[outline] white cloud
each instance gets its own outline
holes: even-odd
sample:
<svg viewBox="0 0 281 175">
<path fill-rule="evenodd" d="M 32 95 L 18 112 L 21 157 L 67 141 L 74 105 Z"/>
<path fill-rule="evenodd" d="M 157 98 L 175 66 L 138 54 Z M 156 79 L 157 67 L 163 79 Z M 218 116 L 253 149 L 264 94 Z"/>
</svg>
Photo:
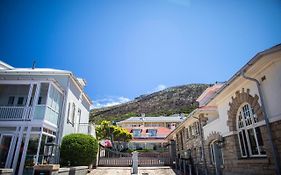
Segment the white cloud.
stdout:
<svg viewBox="0 0 281 175">
<path fill-rule="evenodd" d="M 112 106 L 128 102 L 129 100 L 130 102 L 130 99 L 126 97 L 120 96 L 122 97 L 109 97 L 102 99 L 98 99 L 93 101 L 93 109 L 99 108 Z"/>
<path fill-rule="evenodd" d="M 153 92 L 155 92 L 163 90 L 167 88 L 167 86 L 162 84 L 160 84 L 155 88 L 154 88 Z"/>
</svg>

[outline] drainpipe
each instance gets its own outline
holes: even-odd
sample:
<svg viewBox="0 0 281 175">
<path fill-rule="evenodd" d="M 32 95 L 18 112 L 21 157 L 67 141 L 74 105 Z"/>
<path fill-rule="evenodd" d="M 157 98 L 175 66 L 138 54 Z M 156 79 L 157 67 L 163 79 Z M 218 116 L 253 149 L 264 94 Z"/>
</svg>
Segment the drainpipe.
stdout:
<svg viewBox="0 0 281 175">
<path fill-rule="evenodd" d="M 263 95 L 260 82 L 256 79 L 251 77 L 247 77 L 244 70 L 242 70 L 241 73 L 242 77 L 248 80 L 255 82 L 257 86 L 259 95 L 260 95 L 261 107 L 263 111 L 264 115 L 264 119 L 266 124 L 267 132 L 269 138 L 270 144 L 272 151 L 272 155 L 274 160 L 275 166 L 275 171 L 276 175 L 281 175 L 281 166 L 280 159 L 277 148 L 273 141 L 272 132 L 270 125 L 270 123 L 268 117 L 268 113 L 266 109 L 264 104 L 265 104 Z"/>
<path fill-rule="evenodd" d="M 199 118 L 192 115 L 192 117 L 198 120 L 199 122 L 200 129 L 199 127 L 200 133 L 199 132 L 200 136 L 201 142 L 201 147 L 203 156 L 204 166 L 205 175 L 208 175 L 208 170 L 206 160 L 205 153 L 204 144 L 204 140 L 203 131 L 201 119 L 199 116 Z"/>
</svg>

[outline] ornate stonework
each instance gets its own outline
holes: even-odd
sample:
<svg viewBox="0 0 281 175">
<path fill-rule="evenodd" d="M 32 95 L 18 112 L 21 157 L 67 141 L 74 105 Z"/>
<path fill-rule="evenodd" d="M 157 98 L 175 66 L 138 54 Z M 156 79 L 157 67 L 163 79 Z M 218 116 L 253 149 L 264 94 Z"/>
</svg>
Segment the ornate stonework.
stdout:
<svg viewBox="0 0 281 175">
<path fill-rule="evenodd" d="M 207 146 L 209 146 L 212 141 L 216 140 L 220 140 L 222 137 L 220 133 L 215 131 L 213 131 L 213 133 L 212 131 L 206 139 L 205 142 L 206 147 Z"/>
<path fill-rule="evenodd" d="M 255 95 L 254 98 L 251 94 L 250 96 L 250 91 L 248 88 L 246 93 L 243 87 L 242 90 L 242 92 L 236 90 L 235 97 L 232 96 L 232 102 L 229 103 L 230 108 L 228 111 L 228 118 L 227 125 L 229 126 L 229 130 L 231 131 L 235 131 L 236 129 L 236 118 L 239 107 L 244 103 L 249 103 L 254 110 L 254 111 L 258 118 L 258 122 L 259 121 L 263 120 L 263 114 L 262 109 L 258 101 L 259 98 L 258 95 Z"/>
</svg>

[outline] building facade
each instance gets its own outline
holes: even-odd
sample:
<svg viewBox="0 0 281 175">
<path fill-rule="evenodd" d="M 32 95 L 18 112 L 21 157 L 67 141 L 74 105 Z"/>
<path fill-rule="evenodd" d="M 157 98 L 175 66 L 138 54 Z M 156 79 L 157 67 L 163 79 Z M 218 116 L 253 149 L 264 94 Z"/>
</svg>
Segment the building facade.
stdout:
<svg viewBox="0 0 281 175">
<path fill-rule="evenodd" d="M 84 80 L 75 77 L 71 72 L 62 70 L 39 68 L 15 68 L 3 62 L 0 62 L 0 139 L 1 147 L 0 156 L 1 160 L 0 165 L 1 168 L 12 168 L 15 174 L 32 174 L 33 170 L 33 165 L 42 163 L 49 158 L 58 160 L 59 154 L 57 147 L 51 152 L 52 148 L 45 143 L 53 143 L 60 145 L 63 136 L 72 133 L 96 133 L 89 127 L 89 113 L 91 101 L 84 92 L 83 88 L 86 84 Z"/>
<path fill-rule="evenodd" d="M 204 169 L 206 157 L 204 157 L 204 143 L 203 132 L 202 127 L 206 125 L 207 121 L 214 120 L 217 115 L 217 110 L 216 106 L 204 106 L 203 104 L 214 94 L 222 87 L 222 84 L 215 84 L 204 91 L 196 101 L 199 103 L 199 107 L 196 110 L 192 111 L 182 123 L 165 138 L 170 141 L 175 141 L 176 145 L 176 164 L 178 169 L 187 174 L 195 173 L 199 173 L 199 169 Z M 202 174 L 205 171 L 201 171 Z M 205 115 L 208 114 L 208 117 Z"/>
<path fill-rule="evenodd" d="M 204 161 L 206 161 L 206 169 L 208 174 L 243 175 L 258 175 L 256 174 L 265 175 L 280 174 L 281 138 L 280 132 L 281 130 L 281 110 L 280 106 L 281 102 L 281 45 L 278 45 L 259 53 L 254 57 L 224 84 L 220 89 L 201 104 L 206 107 L 215 107 L 216 109 L 212 111 L 200 112 L 199 118 L 207 119 L 202 123 L 202 131 L 204 154 Z"/>
<path fill-rule="evenodd" d="M 129 148 L 135 150 L 135 149 L 139 150 L 142 149 L 157 150 L 166 146 L 167 144 L 167 140 L 165 140 L 166 136 L 174 129 L 186 118 L 180 115 L 170 116 L 149 117 L 145 117 L 144 115 L 141 117 L 132 117 L 122 121 L 118 122 L 117 125 L 128 130 L 133 136 L 133 138 L 128 145 Z"/>
</svg>

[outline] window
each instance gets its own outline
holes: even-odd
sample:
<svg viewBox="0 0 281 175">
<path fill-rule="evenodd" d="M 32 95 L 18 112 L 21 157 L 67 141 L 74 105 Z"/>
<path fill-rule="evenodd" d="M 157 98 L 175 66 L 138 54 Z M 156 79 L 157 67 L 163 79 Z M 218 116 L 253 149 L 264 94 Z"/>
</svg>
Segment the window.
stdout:
<svg viewBox="0 0 281 175">
<path fill-rule="evenodd" d="M 156 136 L 157 134 L 157 130 L 155 129 L 147 129 L 148 136 Z"/>
<path fill-rule="evenodd" d="M 193 135 L 193 131 L 192 126 L 189 126 L 189 137 L 191 138 Z"/>
<path fill-rule="evenodd" d="M 133 129 L 132 132 L 134 137 L 142 136 L 141 135 L 141 129 Z"/>
<path fill-rule="evenodd" d="M 199 122 L 196 122 L 193 124 L 195 136 L 196 135 L 200 134 L 199 133 Z"/>
<path fill-rule="evenodd" d="M 81 123 L 81 109 L 78 109 L 78 114 L 77 114 L 79 121 L 78 125 L 79 124 Z"/>
<path fill-rule="evenodd" d="M 70 123 L 71 121 L 70 115 L 71 103 L 68 103 L 68 107 L 67 116 L 67 122 Z"/>
<path fill-rule="evenodd" d="M 241 153 L 241 157 L 249 157 L 264 156 L 266 153 L 264 147 L 263 139 L 262 138 L 260 128 L 256 126 L 257 121 L 257 117 L 252 107 L 247 103 L 243 105 L 242 106 L 238 112 L 237 121 L 237 127 L 239 144 Z"/>
<path fill-rule="evenodd" d="M 189 133 L 188 128 L 184 129 L 186 130 L 186 138 L 189 139 Z"/>
<path fill-rule="evenodd" d="M 17 105 L 22 106 L 20 105 L 24 105 L 24 97 L 18 97 Z"/>
<path fill-rule="evenodd" d="M 71 119 L 71 123 L 74 124 L 75 118 L 76 107 L 74 103 L 72 105 L 72 112 Z"/>
<path fill-rule="evenodd" d="M 15 96 L 10 96 L 8 100 L 8 106 L 12 106 L 14 103 Z"/>
</svg>

